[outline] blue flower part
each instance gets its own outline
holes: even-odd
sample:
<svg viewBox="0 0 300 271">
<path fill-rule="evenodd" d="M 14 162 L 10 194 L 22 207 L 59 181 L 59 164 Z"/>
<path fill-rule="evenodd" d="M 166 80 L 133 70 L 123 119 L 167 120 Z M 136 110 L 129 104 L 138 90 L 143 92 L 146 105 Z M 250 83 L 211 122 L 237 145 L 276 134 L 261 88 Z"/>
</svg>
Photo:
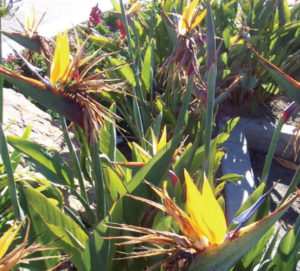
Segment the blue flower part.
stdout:
<svg viewBox="0 0 300 271">
<path fill-rule="evenodd" d="M 177 27 L 179 22 L 177 16 L 174 16 L 175 21 L 177 25 Z M 173 6 L 172 12 L 175 14 L 177 14 L 176 8 L 174 7 Z"/>
<path fill-rule="evenodd" d="M 21 0 L 10 0 L 8 3 L 7 7 L 10 9 L 13 7 L 13 4 L 23 1 Z"/>
<path fill-rule="evenodd" d="M 231 222 L 234 224 L 238 224 L 238 225 L 234 231 L 231 236 L 233 236 L 240 228 L 244 226 L 247 222 L 254 214 L 258 209 L 264 202 L 267 197 L 271 192 L 280 180 L 278 180 L 271 188 L 256 201 L 253 205 L 243 212 Z"/>
<path fill-rule="evenodd" d="M 242 224 L 244 225 L 253 215 L 257 210 L 263 203 L 268 195 L 267 193 L 263 195 L 253 204 L 253 205 L 243 212 L 236 218 L 231 222 L 234 224 Z"/>
</svg>

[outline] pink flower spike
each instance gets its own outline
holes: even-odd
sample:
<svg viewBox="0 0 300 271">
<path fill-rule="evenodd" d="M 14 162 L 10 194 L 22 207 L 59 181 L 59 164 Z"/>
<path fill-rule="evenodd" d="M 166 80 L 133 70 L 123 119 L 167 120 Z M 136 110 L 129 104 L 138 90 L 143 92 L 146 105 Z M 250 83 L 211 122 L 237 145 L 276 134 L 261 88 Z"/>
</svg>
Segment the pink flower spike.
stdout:
<svg viewBox="0 0 300 271">
<path fill-rule="evenodd" d="M 95 26 L 99 25 L 101 21 L 100 16 L 102 12 L 98 7 L 98 4 L 92 8 L 90 14 L 88 23 L 88 27 Z"/>
<path fill-rule="evenodd" d="M 126 33 L 125 28 L 121 20 L 119 18 L 118 20 L 117 18 L 116 23 L 118 26 L 119 31 L 120 29 L 121 34 L 121 38 L 122 40 L 126 39 Z"/>
</svg>

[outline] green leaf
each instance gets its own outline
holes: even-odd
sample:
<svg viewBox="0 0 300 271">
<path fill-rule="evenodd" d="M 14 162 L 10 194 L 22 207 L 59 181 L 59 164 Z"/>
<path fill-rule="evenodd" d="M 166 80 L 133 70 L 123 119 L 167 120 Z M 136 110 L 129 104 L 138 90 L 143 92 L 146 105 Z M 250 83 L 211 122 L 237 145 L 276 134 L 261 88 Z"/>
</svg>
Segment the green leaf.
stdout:
<svg viewBox="0 0 300 271">
<path fill-rule="evenodd" d="M 83 119 L 82 106 L 77 102 L 73 99 L 66 95 L 64 95 L 57 89 L 49 87 L 44 84 L 34 80 L 30 78 L 24 77 L 14 72 L 8 70 L 1 66 L 0 67 L 0 74 L 9 82 L 17 87 L 24 94 L 29 96 L 45 107 L 54 111 L 63 116 L 69 120 L 74 122 L 80 125 L 83 125 Z"/>
<path fill-rule="evenodd" d="M 19 202 L 16 191 L 16 186 L 14 178 L 13 170 L 8 150 L 7 142 L 2 128 L 2 125 L 0 123 L 0 155 L 2 159 L 8 178 L 8 183 L 10 198 L 11 196 L 12 205 L 14 212 L 18 219 L 22 219 L 20 209 Z"/>
<path fill-rule="evenodd" d="M 109 236 L 115 236 L 119 235 L 119 231 L 111 230 L 104 225 L 105 222 L 112 221 L 116 223 L 122 223 L 122 215 L 123 213 L 122 200 L 118 200 L 111 209 L 108 216 L 98 224 L 94 230 L 93 234 L 91 234 L 90 239 L 82 256 L 82 260 L 84 267 L 83 271 L 98 271 L 99 269 L 104 270 L 123 270 L 119 267 L 118 269 L 117 265 L 120 264 L 124 267 L 124 261 L 114 261 L 115 256 L 116 246 L 109 241 L 111 240 L 103 240 L 102 236 L 108 237 Z"/>
<path fill-rule="evenodd" d="M 119 176 L 118 176 L 116 172 L 115 172 L 111 169 L 107 167 L 105 168 L 103 168 L 103 174 L 105 181 L 106 185 L 106 189 L 110 195 L 112 200 L 115 201 L 120 197 L 120 198 L 124 196 L 127 192 L 127 190 Z"/>
<path fill-rule="evenodd" d="M 115 71 L 118 75 L 121 78 L 127 81 L 128 83 L 134 87 L 136 86 L 136 83 L 133 71 L 129 64 L 128 65 L 125 61 L 110 57 L 109 59 L 108 57 L 108 62 L 109 62 L 111 66 L 115 67 L 120 66 L 120 68 Z"/>
<path fill-rule="evenodd" d="M 100 140 L 99 138 L 100 144 L 99 142 L 100 147 L 100 151 L 108 156 L 111 161 L 114 162 L 116 161 L 116 128 L 114 124 L 110 122 L 105 120 L 105 125 L 101 127 L 100 134 Z M 109 109 L 111 112 L 116 113 L 116 105 L 114 102 Z"/>
<path fill-rule="evenodd" d="M 258 79 L 254 77 L 248 76 L 244 76 L 241 81 L 241 83 L 244 89 L 249 90 L 253 90 L 256 85 L 258 81 Z"/>
<path fill-rule="evenodd" d="M 226 174 L 219 178 L 220 182 L 221 181 L 236 182 L 240 180 L 244 177 L 243 175 L 233 174 Z"/>
<path fill-rule="evenodd" d="M 230 49 L 231 45 L 230 40 L 231 36 L 230 35 L 230 27 L 229 27 L 225 28 L 225 29 L 222 34 L 225 46 L 228 49 Z"/>
<path fill-rule="evenodd" d="M 264 64 L 266 68 L 266 70 L 270 73 L 272 77 L 282 89 L 288 96 L 299 104 L 300 104 L 300 83 L 295 80 L 269 61 L 260 55 L 251 47 L 250 46 L 251 49 L 259 58 Z"/>
<path fill-rule="evenodd" d="M 153 44 L 150 40 L 150 42 L 146 50 L 143 62 L 141 74 L 143 86 L 145 91 L 144 92 L 144 96 L 146 96 L 146 93 L 150 93 L 151 87 L 152 89 L 153 79 Z"/>
<path fill-rule="evenodd" d="M 7 136 L 7 139 L 10 145 L 12 145 L 14 148 L 30 157 L 31 159 L 39 169 L 46 177 L 50 177 L 49 180 L 55 183 L 66 185 L 70 186 L 73 182 L 73 176 L 72 171 L 68 165 L 57 155 L 43 147 L 29 140 L 24 139 L 16 136 Z"/>
<path fill-rule="evenodd" d="M 277 243 L 279 235 L 280 228 L 279 226 L 273 237 L 269 243 L 268 247 L 265 252 L 263 258 L 261 260 L 261 264 L 259 268 L 260 271 L 264 271 L 268 269 L 267 268 L 273 257 L 272 256 L 273 251 Z"/>
<path fill-rule="evenodd" d="M 94 186 L 95 196 L 96 208 L 96 212 L 97 216 L 100 220 L 104 218 L 106 215 L 107 208 L 106 207 L 105 190 L 105 186 L 102 168 L 102 164 L 101 162 L 99 148 L 99 144 L 98 140 L 95 135 L 92 140 L 91 149 L 92 166 L 93 172 Z"/>
<path fill-rule="evenodd" d="M 109 51 L 114 52 L 120 49 L 118 45 L 113 39 L 101 36 L 90 35 L 92 36 L 88 36 L 88 37 L 92 42 L 100 47 L 101 47 L 105 50 Z"/>
<path fill-rule="evenodd" d="M 41 37 L 39 36 L 29 37 L 22 33 L 17 33 L 2 31 L 0 31 L 3 34 L 14 41 L 26 48 L 33 51 L 38 52 L 40 53 L 41 49 Z"/>
<path fill-rule="evenodd" d="M 143 193 L 143 188 L 138 188 L 144 179 L 157 186 L 163 179 L 166 175 L 170 165 L 172 158 L 174 152 L 178 145 L 182 135 L 181 131 L 180 133 L 176 135 L 168 142 L 166 146 L 159 151 L 153 158 L 135 174 L 132 180 L 128 183 L 127 188 L 130 193 L 137 194 L 141 196 Z"/>
<path fill-rule="evenodd" d="M 39 235 L 42 241 L 43 235 L 48 236 L 48 239 L 53 241 L 56 245 L 61 246 L 65 253 L 69 253 L 72 255 L 71 260 L 74 265 L 80 270 L 82 270 L 82 263 L 80 257 L 86 247 L 88 240 L 88 236 L 84 232 L 71 218 L 66 215 L 47 198 L 35 189 L 30 186 L 25 184 L 22 190 L 24 194 L 29 211 L 32 223 L 37 235 Z"/>
<path fill-rule="evenodd" d="M 258 243 L 261 238 L 265 235 L 276 221 L 286 212 L 289 207 L 297 198 L 300 194 L 298 194 L 293 198 L 285 205 L 275 211 L 270 215 L 243 231 L 235 237 L 231 239 L 226 239 L 221 245 L 217 246 L 212 246 L 203 251 L 196 256 L 192 261 L 189 267 L 189 271 L 197 270 L 206 271 L 220 271 L 227 270 L 237 262 L 237 260 L 243 256 Z"/>
<path fill-rule="evenodd" d="M 258 242 L 241 260 L 242 264 L 245 269 L 248 268 L 249 271 L 249 268 L 253 269 L 255 265 L 259 263 L 261 258 L 263 255 L 265 251 L 265 248 L 269 242 L 274 230 L 274 227 L 271 227 L 269 230 Z"/>
<path fill-rule="evenodd" d="M 288 231 L 282 239 L 277 250 L 277 252 L 274 257 L 268 269 L 268 270 L 281 271 L 281 270 L 288 271 L 292 271 L 296 270 L 297 260 L 297 253 L 299 253 L 300 234 L 295 231 L 295 229 L 290 229 L 292 230 Z"/>
<path fill-rule="evenodd" d="M 13 171 L 15 171 L 20 162 L 22 158 L 22 154 L 16 150 L 15 149 L 11 155 L 11 159 Z M 23 139 L 29 139 L 29 138 L 31 131 L 31 127 L 29 126 L 28 125 L 25 129 L 25 130 L 22 136 Z"/>
<path fill-rule="evenodd" d="M 188 168 L 191 156 L 191 154 L 195 151 L 193 150 L 194 146 L 190 142 L 185 148 L 181 155 L 179 157 L 174 164 L 173 167 L 175 173 L 179 178 L 181 181 L 183 178 L 183 172 L 185 168 Z"/>
</svg>

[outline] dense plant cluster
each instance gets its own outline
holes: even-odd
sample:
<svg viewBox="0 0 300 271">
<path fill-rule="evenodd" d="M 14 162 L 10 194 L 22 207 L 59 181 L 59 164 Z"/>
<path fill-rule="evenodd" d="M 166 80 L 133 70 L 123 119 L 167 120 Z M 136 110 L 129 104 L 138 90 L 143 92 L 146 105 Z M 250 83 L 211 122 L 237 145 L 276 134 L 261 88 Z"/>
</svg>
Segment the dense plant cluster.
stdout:
<svg viewBox="0 0 300 271">
<path fill-rule="evenodd" d="M 154 1 L 131 1 L 128 5 L 112 0 L 114 11 L 103 13 L 97 4 L 87 16 L 87 22 L 63 33 L 58 33 L 53 41 L 39 35 L 35 19 L 29 16 L 23 26 L 24 33 L 1 32 L 26 48 L 26 53 L 8 57 L 0 67 L 0 74 L 4 79 L 44 108 L 57 114 L 68 150 L 71 162 L 64 161 L 62 156 L 30 140 L 30 126 L 26 128 L 22 136 L 5 135 L 0 125 L 0 149 L 2 160 L 0 168 L 0 270 L 23 267 L 32 270 L 52 270 L 62 264 L 78 270 L 129 270 L 282 270 L 295 270 L 299 257 L 300 219 L 281 239 L 273 225 L 299 197 L 300 168 L 298 167 L 286 193 L 274 211 L 270 213 L 270 194 L 273 188 L 268 177 L 280 130 L 300 102 L 300 84 L 297 80 L 299 64 L 293 57 L 299 54 L 299 4 L 290 9 L 285 1 L 270 0 L 242 1 Z M 228 221 L 226 202 L 230 200 L 223 190 L 228 182 L 238 182 L 244 177 L 234 173 L 223 175 L 219 168 L 226 151 L 223 147 L 240 118 L 230 119 L 222 129 L 215 129 L 217 108 L 225 99 L 242 104 L 246 93 L 256 102 L 276 94 L 280 88 L 294 101 L 280 118 L 265 162 L 260 184 L 239 209 L 233 221 Z M 81 203 L 81 210 L 72 210 L 66 203 L 66 192 Z M 30 165 L 30 170 L 19 170 L 18 166 L 24 158 Z M 70 133 L 75 135 L 76 144 L 71 140 Z M 15 150 L 8 152 L 8 144 Z"/>
</svg>

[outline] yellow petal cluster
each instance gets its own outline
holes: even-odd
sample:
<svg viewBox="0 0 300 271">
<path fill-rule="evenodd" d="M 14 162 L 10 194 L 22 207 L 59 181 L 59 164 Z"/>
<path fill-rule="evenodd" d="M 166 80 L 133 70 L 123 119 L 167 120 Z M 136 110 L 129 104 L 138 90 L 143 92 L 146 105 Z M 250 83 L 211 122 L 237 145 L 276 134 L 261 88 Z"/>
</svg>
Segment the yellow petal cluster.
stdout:
<svg viewBox="0 0 300 271">
<path fill-rule="evenodd" d="M 202 11 L 199 15 L 199 10 L 196 8 L 198 4 L 199 0 L 195 0 L 191 2 L 189 0 L 186 8 L 179 22 L 179 33 L 181 36 L 185 36 L 192 30 L 200 24 L 205 17 L 206 15 L 206 10 Z"/>
<path fill-rule="evenodd" d="M 25 19 L 25 29 L 30 32 L 32 32 L 34 30 L 35 22 L 35 9 L 32 5 L 32 15 L 26 14 Z"/>
<path fill-rule="evenodd" d="M 198 236 L 199 240 L 203 240 L 203 236 L 206 237 L 210 245 L 215 245 L 221 244 L 224 240 L 227 230 L 226 220 L 222 209 L 218 203 L 216 199 L 208 181 L 205 176 L 203 186 L 201 194 L 193 182 L 190 176 L 186 170 L 184 173 L 185 177 L 186 187 L 186 200 L 187 210 L 192 222 L 193 227 Z"/>
<path fill-rule="evenodd" d="M 14 239 L 21 227 L 24 221 L 21 222 L 18 227 L 16 227 L 17 223 L 17 221 L 15 221 L 13 225 L 4 233 L 0 239 L 0 259 L 4 256 L 10 246 L 14 240 Z"/>
<path fill-rule="evenodd" d="M 51 65 L 50 76 L 50 83 L 54 86 L 56 85 L 55 84 L 59 82 L 64 83 L 66 80 L 68 76 L 68 72 L 70 64 L 70 52 L 67 33 L 66 31 L 64 34 L 58 33 L 56 42 L 56 46 L 53 57 Z"/>
<path fill-rule="evenodd" d="M 155 135 L 155 134 L 151 127 L 150 129 L 152 137 L 152 143 L 153 155 L 154 155 L 164 147 L 166 146 L 167 142 L 167 130 L 165 125 L 163 131 L 163 132 L 158 142 L 158 140 Z"/>
</svg>

